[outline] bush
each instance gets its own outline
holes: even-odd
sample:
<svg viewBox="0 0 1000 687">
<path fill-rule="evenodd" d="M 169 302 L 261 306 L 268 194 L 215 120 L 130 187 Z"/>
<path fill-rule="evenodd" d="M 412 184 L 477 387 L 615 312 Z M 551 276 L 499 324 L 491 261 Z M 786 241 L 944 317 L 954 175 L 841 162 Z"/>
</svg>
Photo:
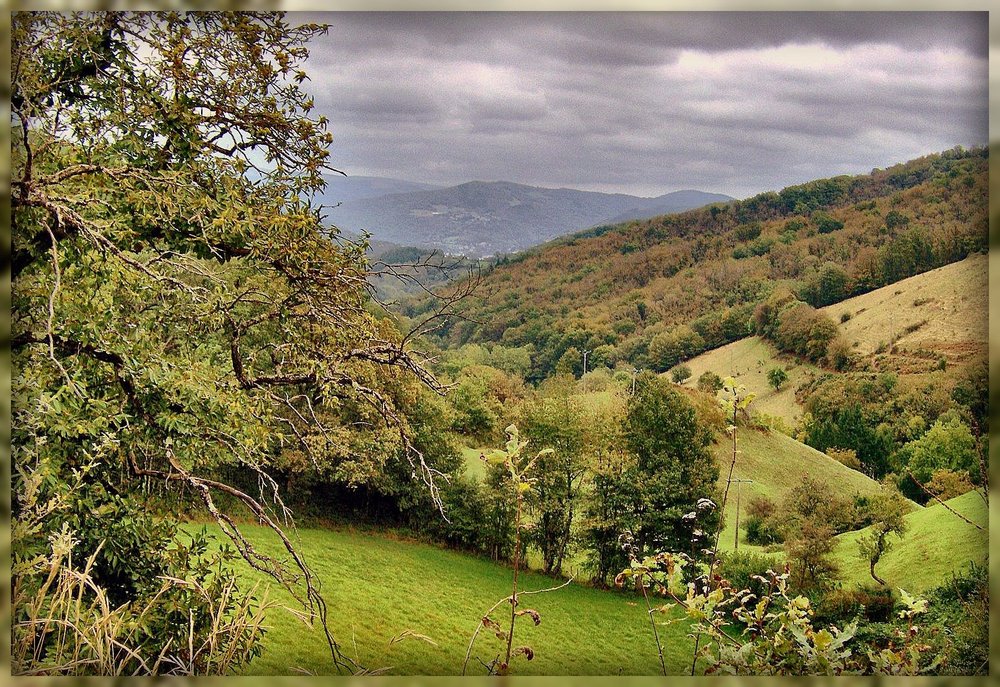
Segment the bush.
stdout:
<svg viewBox="0 0 1000 687">
<path fill-rule="evenodd" d="M 837 588 L 823 593 L 815 607 L 814 621 L 821 623 L 845 624 L 862 616 L 867 622 L 886 623 L 892 620 L 895 601 L 891 588 L 867 586 L 857 589 L 848 590 Z"/>
<path fill-rule="evenodd" d="M 715 373 L 711 371 L 706 371 L 700 375 L 697 381 L 697 388 L 702 391 L 708 393 L 713 394 L 723 388 L 723 380 Z"/>
<path fill-rule="evenodd" d="M 856 455 L 856 451 L 852 449 L 844 449 L 833 447 L 828 447 L 825 452 L 829 457 L 849 468 L 861 472 L 862 466 Z"/>
<path fill-rule="evenodd" d="M 764 546 L 782 543 L 783 537 L 779 528 L 768 520 L 758 517 L 751 516 L 745 519 L 745 539 L 747 543 L 755 545 Z"/>
<path fill-rule="evenodd" d="M 718 571 L 719 575 L 730 582 L 734 589 L 750 589 L 756 594 L 760 595 L 764 589 L 759 580 L 755 580 L 754 576 L 764 576 L 769 569 L 781 573 L 782 564 L 770 556 L 752 552 L 728 551 L 720 555 Z"/>
</svg>

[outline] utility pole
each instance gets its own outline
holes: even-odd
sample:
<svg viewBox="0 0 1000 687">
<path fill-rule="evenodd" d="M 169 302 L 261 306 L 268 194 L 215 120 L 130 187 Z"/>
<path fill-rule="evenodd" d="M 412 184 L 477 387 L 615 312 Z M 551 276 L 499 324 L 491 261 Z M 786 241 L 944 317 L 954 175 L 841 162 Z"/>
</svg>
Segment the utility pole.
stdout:
<svg viewBox="0 0 1000 687">
<path fill-rule="evenodd" d="M 754 480 L 746 479 L 731 479 L 729 483 L 737 483 L 736 521 L 734 541 L 734 550 L 738 550 L 739 532 L 740 502 L 741 490 L 742 483 L 752 483 Z"/>
<path fill-rule="evenodd" d="M 587 357 L 591 350 L 584 349 L 583 354 L 583 375 L 586 375 L 587 371 Z"/>
<path fill-rule="evenodd" d="M 633 370 L 631 390 L 631 394 L 634 395 L 635 391 L 636 381 L 636 375 L 640 372 L 640 368 L 634 367 Z"/>
</svg>

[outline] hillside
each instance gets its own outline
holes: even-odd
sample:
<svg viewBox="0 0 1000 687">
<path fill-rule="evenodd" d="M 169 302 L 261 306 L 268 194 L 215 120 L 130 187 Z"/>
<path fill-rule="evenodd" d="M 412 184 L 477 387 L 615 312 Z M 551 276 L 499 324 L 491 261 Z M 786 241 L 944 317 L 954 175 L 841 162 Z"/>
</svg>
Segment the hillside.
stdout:
<svg viewBox="0 0 1000 687">
<path fill-rule="evenodd" d="M 975 254 L 965 259 L 821 309 L 836 321 L 856 354 L 872 359 L 878 369 L 893 369 L 900 372 L 921 373 L 935 368 L 941 355 L 951 364 L 960 364 L 987 355 L 987 255 Z M 753 407 L 760 412 L 779 417 L 792 427 L 801 415 L 801 408 L 796 402 L 795 391 L 803 383 L 823 371 L 812 365 L 782 354 L 769 342 L 754 335 L 701 354 L 684 363 L 693 371 L 684 386 L 694 387 L 700 374 L 710 370 L 722 377 L 732 376 L 756 396 Z M 777 392 L 767 381 L 767 372 L 776 366 L 787 371 L 788 379 Z M 849 320 L 841 322 L 843 312 L 851 316 Z M 896 346 L 890 353 L 888 344 L 893 342 Z"/>
<path fill-rule="evenodd" d="M 439 189 L 443 186 L 391 178 L 332 174 L 323 176 L 327 184 L 319 199 L 322 202 L 329 205 L 362 199 L 379 197 L 385 195 Z"/>
<path fill-rule="evenodd" d="M 989 545 L 987 529 L 980 530 L 964 521 L 938 503 L 905 515 L 908 528 L 902 539 L 893 538 L 893 546 L 876 567 L 877 573 L 893 588 L 901 587 L 910 592 L 922 592 L 939 585 L 953 574 L 961 571 L 971 561 L 981 564 L 986 560 Z M 857 540 L 866 530 L 838 535 L 835 557 L 840 566 L 842 580 L 864 584 L 873 584 L 867 562 L 860 559 L 857 552 Z M 947 501 L 948 505 L 970 520 L 984 527 L 988 527 L 988 509 L 980 493 L 970 492 Z"/>
<path fill-rule="evenodd" d="M 488 182 L 474 181 L 447 188 L 396 193 L 374 197 L 349 199 L 328 212 L 328 221 L 344 231 L 352 233 L 370 232 L 376 239 L 407 245 L 438 249 L 447 253 L 479 257 L 515 252 L 544 242 L 564 234 L 602 223 L 615 216 L 650 217 L 664 208 L 676 212 L 731 198 L 689 190 L 650 199 L 627 195 L 535 187 L 507 182 Z M 327 195 L 335 194 L 335 190 L 328 190 Z"/>
<path fill-rule="evenodd" d="M 818 308 L 953 263 L 987 247 L 988 158 L 985 149 L 933 155 L 861 176 L 824 179 L 747 199 L 647 220 L 603 226 L 554 241 L 499 263 L 488 272 L 478 296 L 467 303 L 467 317 L 441 333 L 448 345 L 495 340 L 511 347 L 532 343 L 537 350 L 533 380 L 549 375 L 564 352 L 608 346 L 604 359 L 664 372 L 679 359 L 666 343 L 686 326 L 696 334 L 682 359 L 745 337 L 752 308 L 775 290 L 786 288 Z M 412 315 L 432 306 L 429 302 L 413 301 L 403 309 Z M 821 281 L 830 268 L 843 277 L 832 287 Z"/>
<path fill-rule="evenodd" d="M 749 479 L 753 482 L 732 486 L 726 512 L 726 525 L 720 538 L 720 548 L 727 551 L 734 548 L 737 490 L 740 490 L 741 518 L 745 517 L 745 506 L 753 496 L 763 496 L 779 503 L 806 476 L 819 481 L 837 496 L 851 498 L 857 494 L 870 494 L 878 490 L 879 484 L 861 473 L 846 467 L 824 454 L 781 433 L 741 430 L 737 437 L 737 461 L 733 473 L 733 479 Z M 719 442 L 712 447 L 720 469 L 719 488 L 724 490 L 732 458 L 730 441 L 725 437 L 720 437 Z M 743 543 L 741 534 L 740 550 L 757 548 Z"/>
<path fill-rule="evenodd" d="M 801 410 L 795 400 L 795 390 L 801 383 L 822 371 L 813 365 L 780 354 L 771 343 L 756 335 L 726 345 L 699 355 L 684 363 L 692 370 L 692 376 L 683 384 L 688 387 L 696 386 L 698 377 L 705 372 L 713 372 L 723 378 L 731 376 L 749 392 L 756 395 L 752 407 L 756 411 L 781 418 L 789 428 L 793 427 L 801 415 Z M 777 392 L 767 379 L 767 372 L 774 367 L 780 367 L 786 371 L 788 379 Z"/>
<path fill-rule="evenodd" d="M 322 583 L 332 629 L 347 654 L 358 658 L 368 669 L 387 668 L 388 674 L 459 675 L 469 641 L 483 612 L 510 593 L 511 570 L 490 561 L 429 545 L 348 531 L 300 529 L 294 539 Z M 517 662 L 516 674 L 657 674 L 660 669 L 642 599 L 572 584 L 555 592 L 524 597 L 525 605 L 539 611 L 542 623 L 535 628 L 527 618 L 517 624 L 516 642 L 533 647 L 534 660 Z M 248 675 L 294 674 L 303 670 L 320 675 L 334 673 L 321 629 L 308 629 L 288 611 L 274 608 L 267 617 L 271 629 L 264 638 L 263 654 L 249 665 Z M 660 628 L 669 673 L 682 673 L 690 663 L 691 643 L 683 623 Z M 243 530 L 254 544 L 271 553 L 283 553 L 263 528 L 248 525 Z M 547 589 L 560 583 L 551 578 L 529 573 L 521 577 L 521 590 Z M 491 633 L 481 633 L 474 655 L 492 658 L 499 645 Z M 296 607 L 285 591 L 272 588 L 271 599 Z M 407 631 L 427 636 L 431 642 L 413 637 L 389 643 Z M 469 666 L 470 675 L 483 675 L 482 666 L 473 658 Z M 600 650 L 594 650 L 593 637 L 601 637 Z"/>
<path fill-rule="evenodd" d="M 868 356 L 894 343 L 895 367 L 905 366 L 907 362 L 918 371 L 927 365 L 927 353 L 932 353 L 932 363 L 939 354 L 951 364 L 986 355 L 988 342 L 988 258 L 985 254 L 974 254 L 961 261 L 938 268 L 868 293 L 822 308 L 838 322 L 844 312 L 851 316 L 840 328 L 857 353 Z"/>
</svg>

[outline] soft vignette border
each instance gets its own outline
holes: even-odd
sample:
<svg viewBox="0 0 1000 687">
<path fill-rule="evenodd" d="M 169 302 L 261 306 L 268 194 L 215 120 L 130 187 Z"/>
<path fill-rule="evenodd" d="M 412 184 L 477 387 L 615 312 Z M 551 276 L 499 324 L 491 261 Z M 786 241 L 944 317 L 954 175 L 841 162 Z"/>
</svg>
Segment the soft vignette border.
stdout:
<svg viewBox="0 0 1000 687">
<path fill-rule="evenodd" d="M 330 3 L 313 0 L 253 0 L 144 2 L 127 0 L 41 0 L 24 2 L 16 0 L 8 5 L 13 10 L 263 9 L 294 11 L 340 10 L 513 11 L 662 11 L 666 10 L 757 11 L 821 10 L 832 11 L 989 11 L 991 4 L 984 0 L 812 0 L 671 0 L 662 3 L 651 0 L 477 0 L 336 0 Z M 0 617 L 5 635 L 0 651 L 0 664 L 7 667 L 0 680 L 28 684 L 51 684 L 55 678 L 9 678 L 10 625 L 11 403 L 10 309 L 11 305 L 10 257 L 10 128 L 5 126 L 0 136 L 0 219 L 0 245 L 4 250 L 0 279 L 0 466 L 0 513 L 5 525 L 0 535 L 0 554 L 4 571 L 0 601 Z M 1000 300 L 1000 198 L 1000 107 L 1000 12 L 989 14 L 989 119 L 990 163 L 989 350 L 991 434 L 989 443 L 991 464 L 990 550 L 1000 550 L 1000 539 L 996 526 L 1000 518 L 1000 505 L 997 500 L 1000 445 L 997 428 L 1000 399 L 1000 317 L 994 317 Z M 375 683 L 395 687 L 425 687 L 441 685 L 492 684 L 492 678 L 402 676 L 398 677 L 336 678 L 261 677 L 243 678 L 201 678 L 202 684 L 230 684 L 234 681 L 250 686 L 290 687 L 302 680 L 330 679 L 352 687 Z M 989 678 L 933 677 L 925 678 L 794 678 L 781 681 L 798 684 L 827 685 L 889 684 L 900 682 L 930 686 L 989 684 Z M 0 18 L 3 104 L 5 122 L 10 120 L 10 14 L 6 12 Z M 664 683 L 661 677 L 576 677 L 571 682 L 579 685 L 634 687 Z M 990 675 L 1000 674 L 1000 650 L 996 636 L 1000 631 L 1000 610 L 995 604 L 990 607 Z M 777 678 L 726 678 L 672 677 L 666 680 L 677 686 L 719 680 L 751 687 Z M 114 685 L 138 682 L 149 678 L 81 678 L 58 680 L 60 684 L 87 685 Z M 501 678 L 501 682 L 521 685 L 553 685 L 567 677 Z M 989 563 L 992 598 L 996 597 L 1000 572 L 996 558 Z M 156 680 L 161 685 L 181 684 L 182 678 Z"/>
</svg>

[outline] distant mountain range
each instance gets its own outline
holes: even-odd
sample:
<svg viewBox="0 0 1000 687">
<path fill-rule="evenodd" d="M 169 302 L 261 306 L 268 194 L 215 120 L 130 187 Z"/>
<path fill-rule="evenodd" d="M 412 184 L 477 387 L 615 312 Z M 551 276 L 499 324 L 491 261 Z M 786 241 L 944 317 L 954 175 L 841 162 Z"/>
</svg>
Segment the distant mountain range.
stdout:
<svg viewBox="0 0 1000 687">
<path fill-rule="evenodd" d="M 677 191 L 653 198 L 565 189 L 542 188 L 506 182 L 470 182 L 446 188 L 406 181 L 373 177 L 332 177 L 321 202 L 334 206 L 326 211 L 327 221 L 348 234 L 368 232 L 376 239 L 397 244 L 438 249 L 448 253 L 479 257 L 516 252 L 568 233 L 599 225 L 672 213 L 734 199 L 728 196 L 692 190 Z"/>
</svg>

